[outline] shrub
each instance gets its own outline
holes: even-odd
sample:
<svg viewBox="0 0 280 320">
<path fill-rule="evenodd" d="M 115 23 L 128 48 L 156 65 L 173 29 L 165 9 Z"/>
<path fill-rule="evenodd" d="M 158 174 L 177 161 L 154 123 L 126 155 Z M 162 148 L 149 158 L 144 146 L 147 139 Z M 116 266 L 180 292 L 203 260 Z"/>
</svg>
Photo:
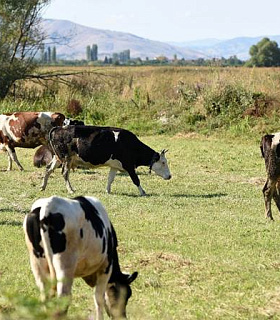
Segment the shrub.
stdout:
<svg viewBox="0 0 280 320">
<path fill-rule="evenodd" d="M 71 116 L 74 117 L 75 117 L 82 113 L 83 111 L 82 107 L 79 101 L 75 99 L 71 99 L 68 104 L 66 108 L 67 113 Z"/>
</svg>

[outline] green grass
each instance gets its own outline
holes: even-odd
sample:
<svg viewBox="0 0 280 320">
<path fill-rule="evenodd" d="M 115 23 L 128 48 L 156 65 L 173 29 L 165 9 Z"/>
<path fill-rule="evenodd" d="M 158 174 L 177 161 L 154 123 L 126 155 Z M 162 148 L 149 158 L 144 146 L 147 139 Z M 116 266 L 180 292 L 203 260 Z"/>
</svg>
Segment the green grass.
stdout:
<svg viewBox="0 0 280 320">
<path fill-rule="evenodd" d="M 167 148 L 172 178 L 169 182 L 148 173 L 148 168 L 143 167 L 138 170 L 141 183 L 148 196 L 139 198 L 137 189 L 126 175 L 118 175 L 112 187 L 112 195 L 105 194 L 108 168 L 89 171 L 78 170 L 69 176 L 77 195 L 93 195 L 100 199 L 107 209 L 118 235 L 120 263 L 123 271 L 139 271 L 139 276 L 132 286 L 133 292 L 127 311 L 129 319 L 280 319 L 280 256 L 279 252 L 280 234 L 280 220 L 275 205 L 273 211 L 276 222 L 266 221 L 261 189 L 265 178 L 264 163 L 260 156 L 258 138 L 253 142 L 242 139 L 208 138 L 201 136 L 176 135 L 172 137 L 163 136 L 145 137 L 140 138 L 155 149 Z M 68 196 L 59 169 L 51 177 L 45 193 L 38 190 L 45 170 L 32 167 L 33 150 L 18 149 L 18 156 L 26 170 L 20 173 L 16 168 L 11 172 L 6 172 L 6 156 L 0 153 L 0 186 L 1 190 L 0 209 L 0 318 L 5 319 L 51 319 L 59 303 L 54 302 L 45 313 L 37 299 L 38 293 L 30 268 L 22 228 L 23 219 L 35 199 L 52 195 Z M 78 278 L 74 284 L 72 302 L 68 315 L 69 319 L 87 319 L 94 309 L 91 289 Z"/>
</svg>

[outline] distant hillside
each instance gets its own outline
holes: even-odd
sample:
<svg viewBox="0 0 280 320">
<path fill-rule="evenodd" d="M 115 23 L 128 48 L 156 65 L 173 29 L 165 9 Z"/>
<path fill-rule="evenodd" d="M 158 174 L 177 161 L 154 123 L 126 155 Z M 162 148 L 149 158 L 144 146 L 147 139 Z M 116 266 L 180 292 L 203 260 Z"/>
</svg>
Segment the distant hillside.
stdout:
<svg viewBox="0 0 280 320">
<path fill-rule="evenodd" d="M 258 42 L 265 37 L 267 37 L 271 40 L 273 40 L 280 44 L 280 36 L 260 36 L 258 37 L 241 37 L 225 40 L 209 39 L 193 41 L 188 42 L 178 43 L 170 42 L 174 45 L 181 47 L 185 47 L 202 52 L 209 57 L 215 57 L 219 58 L 221 57 L 228 58 L 231 56 L 235 55 L 242 60 L 246 60 L 250 58 L 249 51 L 250 47 Z"/>
<path fill-rule="evenodd" d="M 43 21 L 43 27 L 45 31 L 51 39 L 51 42 L 55 42 L 57 57 L 64 59 L 86 59 L 86 49 L 87 45 L 98 44 L 98 55 L 99 59 L 102 59 L 106 56 L 111 56 L 114 52 L 118 53 L 124 50 L 130 49 L 131 57 L 134 58 L 139 57 L 143 59 L 149 58 L 150 59 L 163 55 L 169 58 L 173 58 L 175 54 L 180 58 L 190 59 L 205 58 L 204 54 L 192 49 L 186 48 L 181 48 L 165 43 L 157 41 L 154 41 L 139 37 L 132 34 L 107 30 L 103 30 L 84 26 L 65 20 L 52 20 L 48 19 Z M 68 38 L 69 42 L 66 46 L 65 44 L 65 38 Z"/>
</svg>

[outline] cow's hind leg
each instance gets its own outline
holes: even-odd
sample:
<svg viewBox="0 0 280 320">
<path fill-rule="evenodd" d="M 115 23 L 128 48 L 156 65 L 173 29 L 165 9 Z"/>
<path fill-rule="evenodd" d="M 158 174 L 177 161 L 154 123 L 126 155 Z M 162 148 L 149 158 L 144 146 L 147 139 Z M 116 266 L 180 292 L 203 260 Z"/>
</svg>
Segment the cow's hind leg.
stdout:
<svg viewBox="0 0 280 320">
<path fill-rule="evenodd" d="M 43 179 L 43 184 L 42 182 L 41 189 L 42 191 L 45 190 L 45 189 L 47 185 L 48 179 L 51 174 L 55 169 L 56 168 L 60 165 L 60 163 L 56 157 L 57 156 L 54 156 L 51 162 L 46 166 L 46 170 L 45 175 Z"/>
<path fill-rule="evenodd" d="M 109 172 L 107 186 L 106 191 L 109 195 L 111 192 L 111 186 L 115 178 L 117 171 L 116 169 L 112 168 L 111 167 Z"/>
<path fill-rule="evenodd" d="M 33 253 L 30 253 L 30 263 L 33 275 L 34 275 L 35 280 L 36 284 L 39 289 L 40 293 L 40 297 L 41 301 L 45 301 L 48 296 L 47 297 L 46 292 L 48 280 L 48 275 L 50 275 L 46 272 L 47 268 L 47 263 L 45 259 L 35 257 Z"/>
<path fill-rule="evenodd" d="M 20 170 L 23 171 L 24 169 L 20 163 L 19 162 L 14 148 L 9 148 L 11 147 L 6 146 L 6 149 L 8 153 L 9 158 L 8 161 L 8 166 L 7 171 L 10 171 L 12 168 L 12 161 L 14 161 Z"/>
<path fill-rule="evenodd" d="M 70 175 L 71 163 L 70 159 L 68 159 L 63 163 L 62 170 L 62 174 L 64 178 L 66 185 L 67 191 L 70 193 L 74 193 L 74 189 L 72 187 L 70 183 L 69 176 Z"/>
<path fill-rule="evenodd" d="M 263 192 L 265 203 L 265 213 L 266 217 L 272 220 L 273 220 L 273 218 L 271 208 L 271 202 L 275 189 L 276 182 L 272 181 L 271 179 L 267 179 L 267 180 L 263 188 Z"/>
</svg>

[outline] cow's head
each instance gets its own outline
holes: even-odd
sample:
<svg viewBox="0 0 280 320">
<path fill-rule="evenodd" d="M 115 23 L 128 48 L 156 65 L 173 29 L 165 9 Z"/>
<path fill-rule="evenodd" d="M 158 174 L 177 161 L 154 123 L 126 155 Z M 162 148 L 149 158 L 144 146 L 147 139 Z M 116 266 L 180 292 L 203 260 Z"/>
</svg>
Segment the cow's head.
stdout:
<svg viewBox="0 0 280 320">
<path fill-rule="evenodd" d="M 151 163 L 150 168 L 150 172 L 151 170 L 153 171 L 158 175 L 162 177 L 163 179 L 167 180 L 171 179 L 171 175 L 167 162 L 167 158 L 166 160 L 165 154 L 168 150 L 163 149 L 160 154 L 156 152 Z"/>
<path fill-rule="evenodd" d="M 105 306 L 107 314 L 113 319 L 117 319 L 126 318 L 126 307 L 128 300 L 132 295 L 132 291 L 130 285 L 137 277 L 139 273 L 135 272 L 131 275 L 127 274 L 121 274 L 121 278 L 114 282 L 108 283 L 105 296 Z"/>
</svg>

